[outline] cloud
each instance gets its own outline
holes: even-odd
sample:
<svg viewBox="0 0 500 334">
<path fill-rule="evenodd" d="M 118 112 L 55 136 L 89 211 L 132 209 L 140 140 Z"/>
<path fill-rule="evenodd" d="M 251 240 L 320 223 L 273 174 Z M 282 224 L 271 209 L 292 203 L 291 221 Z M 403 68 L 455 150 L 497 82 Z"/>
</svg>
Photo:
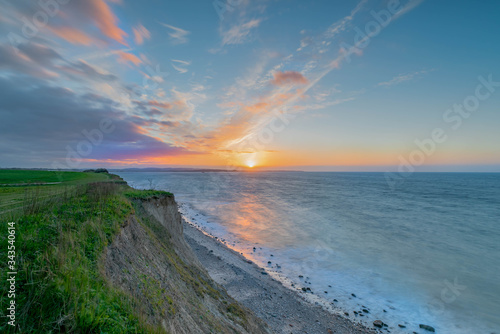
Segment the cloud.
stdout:
<svg viewBox="0 0 500 334">
<path fill-rule="evenodd" d="M 63 76 L 71 79 L 76 82 L 85 79 L 93 81 L 117 81 L 118 77 L 114 75 L 98 69 L 83 60 L 70 61 L 64 58 L 57 52 L 51 48 L 37 43 L 20 44 L 17 49 L 8 45 L 0 45 L 0 68 L 7 72 L 14 73 L 22 73 L 39 78 L 54 80 Z"/>
<path fill-rule="evenodd" d="M 151 37 L 151 35 L 149 31 L 141 24 L 139 24 L 139 25 L 133 28 L 134 38 L 135 43 L 139 45 L 143 44 L 144 40 L 146 39 L 150 39 Z"/>
<path fill-rule="evenodd" d="M 190 65 L 191 63 L 190 61 L 186 61 L 173 59 L 171 61 L 179 63 L 185 65 Z"/>
<path fill-rule="evenodd" d="M 128 36 L 123 30 L 119 28 L 117 24 L 118 20 L 104 0 L 88 0 L 84 2 L 87 3 L 87 7 L 82 7 L 87 9 L 89 16 L 94 22 L 103 34 L 109 38 L 114 40 L 124 45 L 127 45 L 124 38 Z"/>
<path fill-rule="evenodd" d="M 153 100 L 150 100 L 146 101 L 132 101 L 142 110 L 146 110 L 147 105 L 148 106 L 152 106 L 164 109 L 168 109 L 172 108 L 172 104 L 168 103 L 168 102 Z"/>
<path fill-rule="evenodd" d="M 95 40 L 90 36 L 81 30 L 67 26 L 62 27 L 57 27 L 59 28 L 49 27 L 50 31 L 57 36 L 73 44 L 80 44 L 88 46 Z"/>
<path fill-rule="evenodd" d="M 101 144 L 93 145 L 92 152 L 81 157 L 85 159 L 94 159 L 100 161 L 111 160 L 139 160 L 148 158 L 176 156 L 195 153 L 163 141 L 150 134 L 144 127 L 153 123 L 141 117 L 130 118 L 115 101 L 95 93 L 82 95 L 65 88 L 49 85 L 38 79 L 16 76 L 8 78 L 0 77 L 0 119 L 0 154 L 4 163 L 16 164 L 21 162 L 25 164 L 30 162 L 39 167 L 44 166 L 50 167 L 54 161 L 64 163 L 69 150 L 76 150 L 78 142 L 89 139 L 85 136 L 84 131 L 92 132 L 93 129 L 99 129 L 100 123 L 103 119 L 111 119 L 114 129 L 111 133 L 104 134 Z M 162 126 L 176 126 L 171 122 L 162 122 Z"/>
<path fill-rule="evenodd" d="M 418 71 L 413 73 L 405 74 L 401 74 L 392 78 L 391 80 L 383 82 L 378 83 L 377 86 L 391 86 L 399 84 L 406 81 L 409 81 L 418 76 L 422 74 L 428 73 L 430 71 L 423 70 L 422 71 Z"/>
<path fill-rule="evenodd" d="M 161 120 L 180 122 L 189 122 L 194 113 L 196 101 L 204 100 L 206 97 L 197 90 L 198 88 L 196 87 L 190 91 L 180 91 L 175 89 L 171 89 L 169 97 L 164 99 L 142 99 L 133 101 L 136 111 L 140 114 L 157 114 L 161 111 Z M 156 111 L 152 109 L 156 107 Z"/>
<path fill-rule="evenodd" d="M 164 23 L 159 22 L 161 25 L 165 27 L 170 29 L 171 31 L 169 34 L 170 38 L 173 39 L 174 44 L 180 44 L 187 43 L 188 41 L 187 36 L 191 33 L 188 31 L 180 28 Z"/>
<path fill-rule="evenodd" d="M 204 86 L 192 81 L 195 76 L 189 76 L 187 91 L 176 88 L 152 70 L 148 72 L 147 65 L 153 65 L 132 50 L 121 46 L 127 44 L 127 34 L 120 28 L 118 19 L 111 10 L 114 0 L 70 1 L 57 17 L 52 18 L 45 29 L 29 43 L 20 45 L 17 54 L 13 48 L 0 44 L 0 101 L 0 155 L 6 159 L 26 156 L 39 161 L 64 157 L 66 145 L 82 140 L 81 130 L 95 128 L 102 116 L 112 118 L 118 128 L 86 159 L 125 162 L 139 159 L 144 161 L 156 155 L 169 157 L 184 154 L 230 150 L 234 152 L 252 152 L 237 146 L 258 135 L 260 130 L 272 121 L 273 117 L 323 108 L 353 99 L 343 92 L 332 102 L 329 92 L 319 94 L 314 90 L 310 97 L 307 92 L 331 71 L 340 66 L 344 60 L 331 40 L 350 28 L 355 17 L 364 7 L 366 0 L 362 1 L 341 20 L 335 23 L 316 40 L 303 35 L 299 49 L 288 57 L 268 52 L 247 77 L 229 84 L 222 94 L 221 113 L 217 115 L 205 111 L 205 101 L 217 97 L 206 97 Z M 249 8 L 243 5 L 233 11 L 219 27 L 220 38 L 219 47 L 242 44 L 251 40 L 262 21 L 256 12 L 248 13 Z M 187 43 L 190 31 L 162 23 L 174 43 Z M 135 43 L 139 46 L 151 37 L 149 31 L 140 24 L 128 28 Z M 75 56 L 81 49 L 80 45 L 102 47 L 94 57 Z M 188 73 L 190 61 L 171 59 L 171 66 L 180 73 Z M 108 57 L 114 59 L 118 56 L 121 62 L 141 67 L 139 75 L 131 75 L 128 66 L 116 66 Z M 19 10 L 36 9 L 37 2 L 19 0 Z M 140 79 L 136 82 L 125 82 L 116 75 L 126 71 L 126 78 Z M 68 54 L 61 51 L 68 45 L 58 38 L 80 46 L 68 48 Z M 144 86 L 163 83 L 152 90 Z M 25 12 L 24 17 L 32 17 L 33 12 Z M 19 24 L 19 18 L 6 24 Z M 323 51 L 333 51 L 329 54 L 322 55 Z M 116 72 L 108 72 L 114 68 L 118 68 Z"/>
<path fill-rule="evenodd" d="M 138 65 L 142 63 L 142 61 L 140 58 L 133 54 L 122 51 L 120 51 L 117 53 L 119 57 L 119 61 L 123 63 L 127 63 L 130 62 L 134 64 L 134 65 Z"/>
<path fill-rule="evenodd" d="M 182 67 L 175 64 L 176 63 L 183 65 L 188 66 L 192 63 L 191 62 L 180 60 L 178 60 L 172 59 L 172 67 L 182 74 L 188 72 L 188 69 Z"/>
<path fill-rule="evenodd" d="M 286 85 L 307 84 L 308 82 L 307 78 L 303 76 L 300 72 L 292 71 L 287 71 L 283 72 L 277 71 L 279 72 L 274 73 L 274 79 L 270 81 L 273 85 L 280 86 Z"/>
<path fill-rule="evenodd" d="M 46 79 L 57 77 L 58 75 L 53 69 L 53 62 L 61 60 L 62 58 L 58 53 L 51 49 L 38 44 L 31 43 L 29 44 L 23 44 L 17 49 L 9 45 L 0 45 L 0 69 L 9 72 L 18 72 L 38 78 L 48 78 Z"/>
<path fill-rule="evenodd" d="M 410 0 L 406 5 L 395 14 L 392 18 L 394 20 L 409 12 L 417 7 L 422 3 L 425 1 L 423 0 Z"/>
<path fill-rule="evenodd" d="M 257 28 L 260 24 L 262 20 L 260 19 L 253 19 L 249 21 L 241 24 L 232 26 L 230 29 L 221 32 L 222 40 L 222 46 L 227 45 L 241 44 L 245 42 L 249 37 L 252 29 Z"/>
<path fill-rule="evenodd" d="M 115 41 L 123 45 L 127 45 L 126 38 L 128 35 L 118 25 L 118 19 L 114 13 L 106 0 L 88 0 L 84 1 L 67 1 L 63 4 L 57 4 L 57 6 L 53 6 L 49 3 L 42 6 L 50 15 L 45 26 L 51 33 L 73 44 L 91 45 L 90 41 L 97 44 L 109 43 L 111 41 Z M 20 30 L 28 18 L 32 18 L 35 14 L 40 12 L 41 8 L 39 2 L 35 1 L 20 0 L 13 2 L 6 12 L 11 17 Z M 37 27 L 35 33 L 39 33 Z M 36 28 L 29 28 L 33 30 Z"/>
<path fill-rule="evenodd" d="M 295 52 L 282 58 L 281 62 L 265 72 L 266 61 L 259 62 L 259 66 L 246 79 L 237 79 L 235 83 L 228 87 L 223 101 L 218 105 L 222 108 L 227 109 L 226 116 L 213 131 L 206 134 L 201 142 L 200 136 L 191 142 L 192 147 L 208 147 L 219 150 L 230 149 L 238 150 L 251 148 L 263 150 L 266 146 L 255 147 L 259 133 L 277 118 L 294 118 L 293 114 L 302 113 L 306 111 L 322 109 L 351 101 L 362 92 L 341 92 L 335 90 L 311 97 L 306 93 L 313 88 L 327 75 L 332 71 L 339 68 L 346 61 L 346 57 L 332 40 L 349 31 L 353 25 L 354 20 L 364 8 L 368 0 L 362 0 L 342 19 L 334 23 L 317 38 L 304 37 Z M 226 37 L 226 44 L 235 43 L 246 40 L 248 36 L 243 29 L 234 28 Z M 284 69 L 289 67 L 297 68 L 299 60 L 304 65 L 300 71 Z M 328 98 L 331 94 L 340 95 L 334 99 Z M 297 84 L 304 85 L 297 89 Z M 274 56 L 267 55 L 268 60 Z"/>
<path fill-rule="evenodd" d="M 184 68 L 179 67 L 174 64 L 172 64 L 172 67 L 180 73 L 182 74 L 188 72 L 188 70 Z"/>
<path fill-rule="evenodd" d="M 64 13 L 63 17 L 68 26 L 79 27 L 82 33 L 78 36 L 74 30 L 70 36 L 66 34 L 66 38 L 70 37 L 69 41 L 75 41 L 82 37 L 85 32 L 82 30 L 89 28 L 89 22 L 93 23 L 101 33 L 102 35 L 123 45 L 128 46 L 128 45 L 125 39 L 128 35 L 118 25 L 118 19 L 105 0 L 89 0 L 85 1 L 73 1 L 63 7 Z M 51 28 L 54 33 L 57 30 L 64 30 L 66 27 L 58 27 L 56 26 Z M 71 39 L 71 37 L 79 37 L 76 39 Z M 60 35 L 64 36 L 64 32 Z"/>
<path fill-rule="evenodd" d="M 330 39 L 334 37 L 340 33 L 346 30 L 346 29 L 353 20 L 355 16 L 363 7 L 366 4 L 367 0 L 361 0 L 356 6 L 351 12 L 351 13 L 340 20 L 331 25 L 327 30 L 325 34 Z"/>
<path fill-rule="evenodd" d="M 93 80 L 112 81 L 117 81 L 118 77 L 112 74 L 108 73 L 103 73 L 83 60 L 78 60 L 78 61 L 70 63 L 66 66 L 61 68 L 68 74 L 76 75 L 80 77 L 85 77 Z"/>
</svg>

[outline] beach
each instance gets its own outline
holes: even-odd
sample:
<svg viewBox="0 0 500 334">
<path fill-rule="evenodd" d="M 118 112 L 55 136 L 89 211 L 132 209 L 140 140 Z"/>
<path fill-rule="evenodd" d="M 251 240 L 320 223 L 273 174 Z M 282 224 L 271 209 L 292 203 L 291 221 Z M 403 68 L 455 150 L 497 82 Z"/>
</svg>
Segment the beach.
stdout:
<svg viewBox="0 0 500 334">
<path fill-rule="evenodd" d="M 307 301 L 298 293 L 286 287 L 278 281 L 274 279 L 262 268 L 226 246 L 216 238 L 205 233 L 193 225 L 184 222 L 184 237 L 202 264 L 215 282 L 223 286 L 231 296 L 243 305 L 253 311 L 257 316 L 265 321 L 275 333 L 373 333 L 373 331 L 360 324 L 339 315 L 330 313 L 319 305 L 314 305 Z"/>
</svg>

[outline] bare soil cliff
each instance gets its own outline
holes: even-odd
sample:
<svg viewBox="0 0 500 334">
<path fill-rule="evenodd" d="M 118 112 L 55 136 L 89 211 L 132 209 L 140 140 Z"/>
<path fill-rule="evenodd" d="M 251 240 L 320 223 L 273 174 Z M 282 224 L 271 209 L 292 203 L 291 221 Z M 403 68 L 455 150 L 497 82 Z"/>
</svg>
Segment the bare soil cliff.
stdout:
<svg viewBox="0 0 500 334">
<path fill-rule="evenodd" d="M 141 306 L 143 316 L 149 324 L 160 332 L 191 334 L 198 333 L 270 333 L 268 327 L 249 310 L 243 307 L 230 297 L 224 289 L 213 281 L 197 259 L 195 255 L 184 239 L 182 220 L 173 196 L 161 196 L 147 199 L 137 199 L 133 201 L 135 213 L 128 218 L 120 233 L 106 250 L 103 261 L 103 270 L 109 282 L 135 298 Z"/>
</svg>

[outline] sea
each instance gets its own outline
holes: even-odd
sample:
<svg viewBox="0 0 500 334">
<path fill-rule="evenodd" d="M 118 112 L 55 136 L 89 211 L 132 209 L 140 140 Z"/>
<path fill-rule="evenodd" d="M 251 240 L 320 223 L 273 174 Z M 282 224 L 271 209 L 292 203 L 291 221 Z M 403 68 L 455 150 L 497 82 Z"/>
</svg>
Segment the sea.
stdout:
<svg viewBox="0 0 500 334">
<path fill-rule="evenodd" d="M 428 333 L 419 324 L 431 325 L 437 333 L 470 334 L 500 334 L 500 173 L 415 173 L 406 178 L 395 187 L 387 182 L 384 173 L 296 172 L 117 172 L 133 187 L 143 189 L 153 188 L 174 193 L 184 219 L 261 266 L 271 275 L 312 302 L 320 304 L 334 313 L 349 313 L 349 318 L 366 323 L 371 327 L 374 320 L 380 320 L 389 325 L 392 333 Z"/>
</svg>

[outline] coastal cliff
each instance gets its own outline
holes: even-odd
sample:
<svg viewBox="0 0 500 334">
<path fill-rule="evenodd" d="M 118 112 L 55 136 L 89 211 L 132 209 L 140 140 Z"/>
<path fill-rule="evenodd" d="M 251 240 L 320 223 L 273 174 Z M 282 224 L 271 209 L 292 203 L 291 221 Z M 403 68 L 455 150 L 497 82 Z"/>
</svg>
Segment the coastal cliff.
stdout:
<svg viewBox="0 0 500 334">
<path fill-rule="evenodd" d="M 228 295 L 226 290 L 212 280 L 184 239 L 182 221 L 173 195 L 163 191 L 131 189 L 119 176 L 105 173 L 82 173 L 60 172 L 63 181 L 57 184 L 25 183 L 24 187 L 15 186 L 2 188 L 0 202 L 9 201 L 16 203 L 0 212 L 0 255 L 7 260 L 9 228 L 15 231 L 15 253 L 11 266 L 17 271 L 9 290 L 7 270 L 1 271 L 0 317 L 9 321 L 0 322 L 0 333 L 41 333 L 56 332 L 91 333 L 269 333 L 267 325 Z M 38 179 L 52 180 L 55 172 L 21 171 L 16 174 L 22 181 L 33 175 Z M 20 183 L 15 179 L 12 184 Z"/>
<path fill-rule="evenodd" d="M 141 313 L 145 315 L 146 322 L 153 327 L 160 328 L 170 333 L 269 333 L 267 326 L 247 309 L 243 307 L 230 297 L 224 289 L 213 281 L 199 262 L 184 238 L 182 220 L 173 196 L 162 195 L 144 199 L 138 198 L 132 200 L 135 213 L 127 218 L 125 224 L 105 253 L 104 264 L 105 275 L 111 283 L 138 300 L 141 306 Z"/>
</svg>

